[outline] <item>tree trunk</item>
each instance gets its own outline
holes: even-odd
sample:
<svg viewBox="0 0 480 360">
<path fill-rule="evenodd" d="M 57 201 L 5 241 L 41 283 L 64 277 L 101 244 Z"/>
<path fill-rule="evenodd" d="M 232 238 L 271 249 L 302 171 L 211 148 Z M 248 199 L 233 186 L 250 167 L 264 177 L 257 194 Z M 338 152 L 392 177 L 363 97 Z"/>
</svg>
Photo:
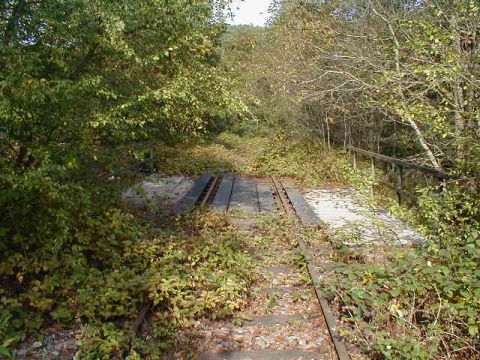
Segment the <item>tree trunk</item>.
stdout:
<svg viewBox="0 0 480 360">
<path fill-rule="evenodd" d="M 382 15 L 372 6 L 372 11 L 387 24 L 388 28 L 393 40 L 394 44 L 394 51 L 395 65 L 398 78 L 398 90 L 400 95 L 402 99 L 402 104 L 404 113 L 408 113 L 406 102 L 406 98 L 402 87 L 400 81 L 402 75 L 401 68 L 400 45 L 398 38 L 393 26 L 390 21 L 386 17 Z M 406 116 L 402 113 L 402 119 L 407 122 L 414 132 L 419 143 L 424 150 L 432 165 L 437 169 L 441 169 L 441 165 L 433 153 L 423 135 L 419 127 L 415 121 L 411 116 Z"/>
<path fill-rule="evenodd" d="M 455 104 L 455 126 L 456 132 L 458 136 L 462 136 L 464 132 L 466 123 L 463 115 L 464 111 L 465 103 L 465 99 L 462 80 L 458 73 L 455 77 L 455 88 L 454 92 Z M 458 29 L 457 24 L 457 20 L 455 16 L 453 16 L 451 22 L 451 26 L 453 27 L 453 31 L 456 33 L 455 46 L 456 53 L 458 61 L 461 61 L 462 53 L 461 39 L 461 35 Z"/>
</svg>

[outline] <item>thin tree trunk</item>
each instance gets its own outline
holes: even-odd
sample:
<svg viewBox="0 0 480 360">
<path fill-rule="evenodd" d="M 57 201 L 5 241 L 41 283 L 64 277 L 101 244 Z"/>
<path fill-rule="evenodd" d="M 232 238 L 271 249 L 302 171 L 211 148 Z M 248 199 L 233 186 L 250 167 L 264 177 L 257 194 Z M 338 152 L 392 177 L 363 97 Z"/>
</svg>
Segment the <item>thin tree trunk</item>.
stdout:
<svg viewBox="0 0 480 360">
<path fill-rule="evenodd" d="M 321 126 L 322 132 L 322 138 L 324 147 L 326 147 L 327 146 L 326 141 L 325 127 L 323 121 Z"/>
<path fill-rule="evenodd" d="M 462 136 L 464 132 L 466 123 L 463 115 L 464 111 L 465 103 L 465 99 L 462 81 L 460 76 L 458 73 L 455 77 L 455 89 L 454 93 L 455 97 L 455 126 L 456 132 L 458 136 Z M 461 40 L 461 36 L 457 28 L 457 20 L 455 16 L 451 19 L 451 24 L 454 28 L 453 30 L 457 33 L 455 41 L 455 48 L 457 56 L 460 61 L 462 55 Z"/>
<path fill-rule="evenodd" d="M 326 126 L 327 132 L 327 145 L 329 150 L 331 149 L 330 134 L 330 129 L 328 119 L 328 115 L 325 119 Z"/>
<path fill-rule="evenodd" d="M 395 65 L 398 78 L 398 90 L 400 95 L 402 99 L 404 113 L 409 113 L 406 105 L 406 98 L 403 89 L 400 84 L 401 72 L 400 42 L 399 41 L 393 26 L 389 20 L 384 16 L 379 13 L 373 6 L 372 11 L 387 24 L 390 33 L 392 37 L 394 44 L 394 51 Z M 416 136 L 419 143 L 424 150 L 432 165 L 437 169 L 441 169 L 441 165 L 433 153 L 428 144 L 415 120 L 410 116 L 401 116 L 407 122 L 414 132 Z"/>
</svg>

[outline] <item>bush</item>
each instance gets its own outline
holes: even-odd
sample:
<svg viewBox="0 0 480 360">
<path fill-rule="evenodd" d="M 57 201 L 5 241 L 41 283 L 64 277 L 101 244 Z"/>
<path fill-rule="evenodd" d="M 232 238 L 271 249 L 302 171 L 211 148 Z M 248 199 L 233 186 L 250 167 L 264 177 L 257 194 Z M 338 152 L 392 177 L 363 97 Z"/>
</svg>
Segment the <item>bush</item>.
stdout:
<svg viewBox="0 0 480 360">
<path fill-rule="evenodd" d="M 480 261 L 479 199 L 455 183 L 442 190 L 435 188 L 421 190 L 416 220 L 421 222 L 428 237 L 428 243 L 414 251 L 406 249 L 393 250 L 391 260 L 381 264 L 369 262 L 361 264 L 345 264 L 337 269 L 335 284 L 329 286 L 331 296 L 337 298 L 344 321 L 355 323 L 360 332 L 359 341 L 365 349 L 380 358 L 393 359 L 420 359 L 441 358 L 474 359 L 478 354 L 480 346 L 479 338 L 480 328 L 480 272 L 477 267 Z"/>
</svg>

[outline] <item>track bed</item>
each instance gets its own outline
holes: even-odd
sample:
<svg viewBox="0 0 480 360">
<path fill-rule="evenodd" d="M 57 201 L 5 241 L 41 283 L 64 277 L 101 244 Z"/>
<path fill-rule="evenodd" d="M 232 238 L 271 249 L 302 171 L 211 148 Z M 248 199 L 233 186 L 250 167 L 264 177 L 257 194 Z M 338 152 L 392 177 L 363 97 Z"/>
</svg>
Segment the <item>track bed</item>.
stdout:
<svg viewBox="0 0 480 360">
<path fill-rule="evenodd" d="M 252 239 L 261 238 L 262 232 L 268 230 L 268 216 L 272 219 L 281 217 L 290 230 L 289 234 L 296 234 L 291 238 L 276 237 L 270 241 L 257 243 L 252 241 L 251 252 L 261 275 L 252 288 L 248 304 L 236 318 L 225 321 L 204 321 L 197 325 L 197 336 L 203 339 L 195 358 L 204 360 L 237 359 L 290 359 L 347 360 L 348 356 L 343 344 L 336 334 L 335 323 L 327 304 L 321 296 L 321 292 L 315 287 L 319 277 L 314 268 L 309 263 L 305 245 L 301 239 L 301 231 L 304 226 L 318 226 L 318 220 L 306 202 L 301 192 L 290 183 L 273 178 L 267 179 L 258 179 L 246 176 L 226 175 L 218 177 L 208 174 L 202 176 L 178 208 L 182 212 L 190 211 L 200 205 L 209 205 L 221 211 L 227 211 L 239 230 L 248 232 Z"/>
</svg>

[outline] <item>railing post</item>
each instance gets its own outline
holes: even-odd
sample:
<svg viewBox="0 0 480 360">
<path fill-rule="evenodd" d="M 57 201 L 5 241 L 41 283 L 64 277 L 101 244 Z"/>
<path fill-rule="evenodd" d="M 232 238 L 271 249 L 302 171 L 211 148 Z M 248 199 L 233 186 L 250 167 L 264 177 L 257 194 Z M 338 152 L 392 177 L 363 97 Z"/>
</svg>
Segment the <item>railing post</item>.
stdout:
<svg viewBox="0 0 480 360">
<path fill-rule="evenodd" d="M 401 206 L 403 198 L 402 194 L 403 188 L 403 168 L 400 166 L 395 166 L 396 184 L 396 190 L 398 201 L 398 202 Z"/>
<path fill-rule="evenodd" d="M 397 195 L 399 204 L 402 204 L 406 197 L 414 197 L 412 194 L 404 190 L 404 169 L 415 170 L 432 176 L 441 183 L 446 179 L 457 179 L 457 177 L 451 175 L 441 170 L 414 163 L 365 150 L 350 145 L 345 147 L 347 148 L 352 157 L 354 171 L 357 171 L 357 154 L 371 158 L 371 168 L 372 175 L 375 180 L 375 161 L 382 163 L 383 177 L 384 183 L 395 191 Z M 480 187 L 480 180 L 477 186 Z M 372 186 L 372 192 L 374 191 L 373 184 Z"/>
<path fill-rule="evenodd" d="M 389 163 L 385 162 L 382 163 L 383 173 L 383 180 L 385 183 L 388 182 L 389 174 Z"/>
<path fill-rule="evenodd" d="M 375 177 L 375 160 L 372 156 L 371 161 L 371 171 L 372 179 L 371 192 L 372 196 L 374 195 Z"/>
<path fill-rule="evenodd" d="M 154 154 L 154 150 L 153 145 L 150 149 L 150 159 L 149 163 L 150 167 L 150 172 L 153 173 L 155 169 L 155 163 Z"/>
</svg>

